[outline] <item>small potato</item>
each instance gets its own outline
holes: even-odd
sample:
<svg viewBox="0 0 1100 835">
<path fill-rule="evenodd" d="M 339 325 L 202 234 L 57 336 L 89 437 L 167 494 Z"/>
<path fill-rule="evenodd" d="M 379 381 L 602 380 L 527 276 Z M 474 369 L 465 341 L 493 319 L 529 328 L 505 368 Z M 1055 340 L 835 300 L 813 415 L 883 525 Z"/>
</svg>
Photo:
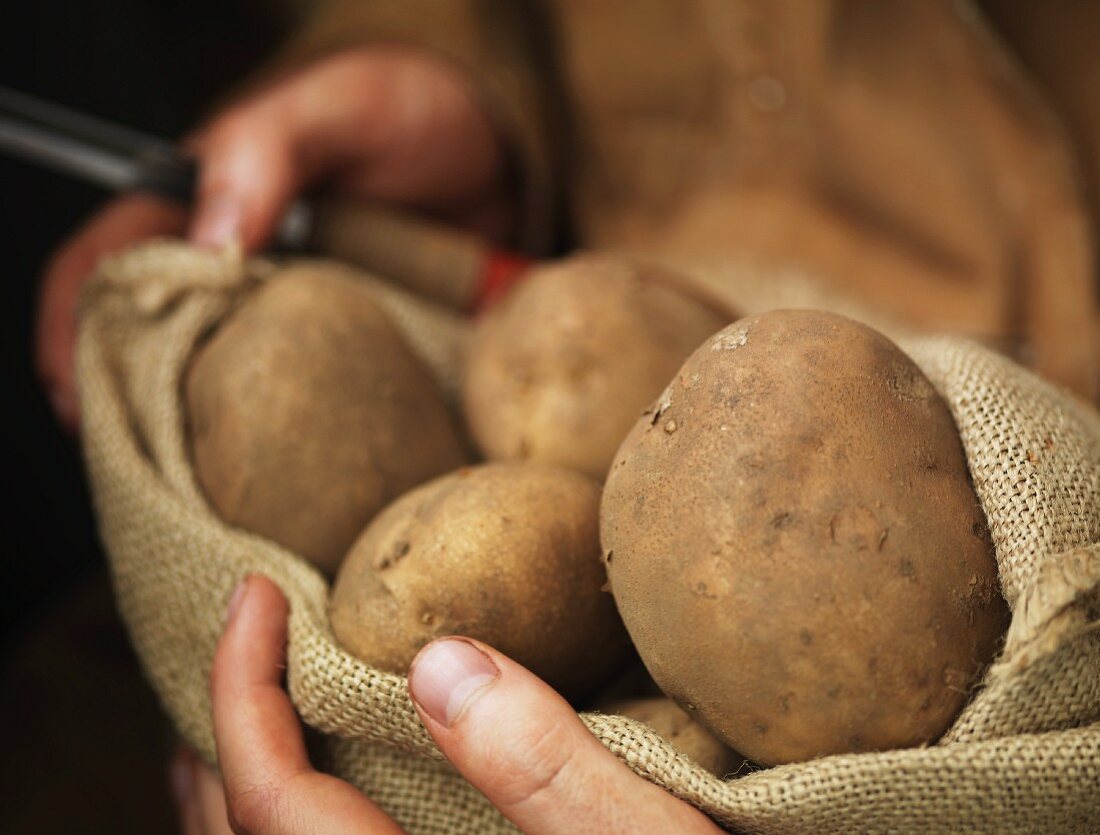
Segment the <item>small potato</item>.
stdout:
<svg viewBox="0 0 1100 835">
<path fill-rule="evenodd" d="M 683 361 L 705 339 L 729 320 L 676 289 L 676 276 L 664 269 L 612 256 L 583 256 L 537 270 L 480 320 L 471 344 L 463 390 L 464 409 L 471 431 L 482 452 L 491 460 L 535 460 L 563 465 L 603 480 L 616 449 L 643 407 L 659 393 Z"/>
<path fill-rule="evenodd" d="M 599 688 L 619 672 L 629 653 L 629 642 L 606 587 L 606 575 L 599 556 L 598 527 L 599 487 L 582 475 L 549 465 L 498 463 L 460 470 L 411 491 L 382 511 L 355 543 L 337 576 L 331 599 L 331 623 L 337 639 L 352 654 L 380 669 L 403 674 L 420 648 L 437 637 L 456 634 L 483 640 L 533 671 L 568 697 L 578 698 Z"/>
<path fill-rule="evenodd" d="M 649 726 L 682 753 L 708 771 L 720 777 L 736 772 L 745 762 L 745 758 L 726 746 L 708 730 L 675 704 L 672 700 L 662 697 L 607 702 L 600 705 L 601 712 L 632 718 Z"/>
<path fill-rule="evenodd" d="M 777 311 L 741 320 L 721 331 L 697 350 L 621 446 L 608 479 L 601 507 L 601 532 L 613 595 L 640 655 L 661 689 L 733 748 L 761 764 L 787 763 L 830 754 L 910 747 L 934 741 L 947 729 L 997 649 L 1008 620 L 986 522 L 971 485 L 963 450 L 948 408 L 915 364 L 883 335 L 843 317 L 810 311 Z"/>
<path fill-rule="evenodd" d="M 414 486 L 466 462 L 466 455 L 436 384 L 361 284 L 348 276 L 315 264 L 287 268 L 261 284 L 197 351 L 185 380 L 185 395 L 192 454 L 197 480 L 217 513 L 228 522 L 271 539 L 331 573 L 366 523 L 391 499 Z"/>
</svg>

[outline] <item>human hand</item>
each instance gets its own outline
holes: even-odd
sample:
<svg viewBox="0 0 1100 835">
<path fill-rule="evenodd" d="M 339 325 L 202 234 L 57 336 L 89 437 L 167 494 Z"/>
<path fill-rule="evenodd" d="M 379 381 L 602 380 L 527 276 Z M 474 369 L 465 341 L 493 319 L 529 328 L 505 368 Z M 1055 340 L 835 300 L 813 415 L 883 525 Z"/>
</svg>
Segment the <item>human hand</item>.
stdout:
<svg viewBox="0 0 1100 835">
<path fill-rule="evenodd" d="M 466 638 L 443 638 L 426 646 L 412 663 L 408 685 L 418 713 L 441 751 L 460 773 L 521 830 L 532 835 L 554 835 L 575 831 L 713 833 L 721 831 L 697 810 L 633 773 L 588 731 L 565 700 L 527 670 L 489 647 Z M 192 787 L 180 804 L 184 820 L 193 822 L 186 835 L 211 835 L 226 832 L 225 811 L 234 832 L 261 835 L 337 832 L 401 833 L 401 828 L 377 806 L 349 784 L 314 770 L 308 761 L 301 726 L 280 681 L 285 664 L 287 602 L 273 582 L 254 574 L 235 591 L 228 622 L 215 656 L 211 683 L 215 734 L 224 787 L 224 802 L 210 771 L 191 759 L 191 775 L 179 781 Z"/>
<path fill-rule="evenodd" d="M 149 237 L 189 233 L 192 242 L 216 247 L 236 239 L 249 251 L 259 248 L 270 238 L 287 207 L 304 188 L 323 183 L 335 191 L 423 211 L 454 224 L 502 238 L 510 232 L 511 202 L 504 145 L 467 77 L 442 60 L 408 47 L 371 47 L 338 54 L 280 79 L 222 112 L 186 142 L 201 163 L 196 206 L 190 220 L 180 207 L 147 196 L 127 195 L 112 202 L 58 249 L 45 270 L 41 286 L 36 339 L 36 365 L 61 423 L 74 429 L 78 419 L 73 367 L 76 305 L 80 287 L 102 256 Z"/>
</svg>

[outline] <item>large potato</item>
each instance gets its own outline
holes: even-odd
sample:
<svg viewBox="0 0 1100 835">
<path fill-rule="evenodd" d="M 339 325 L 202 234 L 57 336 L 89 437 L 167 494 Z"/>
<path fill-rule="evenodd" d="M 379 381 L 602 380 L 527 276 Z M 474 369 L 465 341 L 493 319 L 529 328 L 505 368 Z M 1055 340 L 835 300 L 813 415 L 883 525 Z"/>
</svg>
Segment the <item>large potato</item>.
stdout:
<svg viewBox="0 0 1100 835">
<path fill-rule="evenodd" d="M 764 765 L 797 761 L 822 755 L 913 746 L 932 741 L 945 731 L 998 646 L 1007 618 L 986 523 L 969 480 L 964 454 L 949 411 L 923 374 L 897 347 L 873 330 L 839 316 L 807 311 L 780 311 L 735 322 L 698 349 L 619 449 L 602 502 L 602 536 L 613 594 L 639 653 L 661 688 L 735 749 Z"/>
<path fill-rule="evenodd" d="M 603 480 L 617 447 L 643 407 L 658 394 L 686 357 L 706 338 L 729 320 L 676 289 L 676 276 L 663 269 L 612 256 L 584 256 L 536 271 L 479 321 L 470 349 L 463 393 L 466 418 L 476 442 L 490 460 L 531 459 L 564 465 Z"/>
<path fill-rule="evenodd" d="M 578 697 L 598 688 L 621 670 L 630 644 L 605 586 L 606 576 L 599 554 L 598 527 L 599 488 L 582 474 L 547 465 L 501 463 L 460 470 L 409 492 L 381 512 L 357 541 L 338 573 L 331 600 L 331 623 L 337 639 L 347 650 L 372 666 L 404 674 L 420 647 L 437 637 L 456 633 L 482 640 L 534 671 L 569 697 Z"/>
<path fill-rule="evenodd" d="M 229 317 L 197 352 L 186 378 L 185 395 L 195 474 L 210 503 L 225 521 L 270 538 L 331 573 L 363 527 L 388 501 L 412 487 L 464 463 L 467 459 L 436 384 L 361 284 L 343 274 L 305 265 L 286 269 L 265 282 Z"/>
</svg>

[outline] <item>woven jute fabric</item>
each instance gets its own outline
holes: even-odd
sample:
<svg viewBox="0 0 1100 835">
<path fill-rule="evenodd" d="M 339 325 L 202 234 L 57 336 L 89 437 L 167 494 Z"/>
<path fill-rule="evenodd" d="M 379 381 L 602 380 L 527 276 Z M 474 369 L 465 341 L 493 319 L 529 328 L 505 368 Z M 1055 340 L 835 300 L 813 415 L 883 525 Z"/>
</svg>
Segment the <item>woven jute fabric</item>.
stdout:
<svg viewBox="0 0 1100 835">
<path fill-rule="evenodd" d="M 732 830 L 748 832 L 1097 832 L 1100 812 L 1100 415 L 985 347 L 947 337 L 899 339 L 950 405 L 995 545 L 1003 590 L 1014 615 L 1004 649 L 947 735 L 934 747 L 833 757 L 719 779 L 699 768 L 643 724 L 618 716 L 582 714 L 595 736 L 636 772 L 698 807 Z M 245 573 L 261 571 L 279 584 L 291 602 L 288 654 L 288 689 L 305 723 L 328 735 L 324 766 L 360 787 L 413 833 L 490 833 L 513 828 L 444 762 L 412 709 L 405 678 L 372 669 L 343 651 L 334 640 L 327 617 L 327 583 L 306 561 L 272 543 L 219 522 L 196 486 L 188 456 L 180 383 L 195 345 L 252 285 L 279 267 L 230 253 L 198 252 L 177 243 L 156 241 L 104 262 L 85 296 L 77 357 L 84 425 L 84 446 L 102 538 L 109 554 L 118 603 L 146 672 L 180 733 L 208 759 L 214 757 L 207 674 L 230 592 Z M 362 275 L 447 392 L 456 391 L 465 325 L 453 317 Z M 775 286 L 787 287 L 781 304 L 828 307 L 826 301 L 796 290 L 798 281 L 749 281 L 747 268 L 730 268 L 702 280 L 739 312 L 752 313 L 776 304 Z"/>
</svg>

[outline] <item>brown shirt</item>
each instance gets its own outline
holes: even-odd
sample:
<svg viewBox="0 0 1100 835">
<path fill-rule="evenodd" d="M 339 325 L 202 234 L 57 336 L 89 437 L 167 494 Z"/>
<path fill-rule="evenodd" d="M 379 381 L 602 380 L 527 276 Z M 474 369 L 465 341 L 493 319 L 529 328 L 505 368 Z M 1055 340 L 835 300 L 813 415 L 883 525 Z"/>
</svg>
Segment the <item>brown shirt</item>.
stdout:
<svg viewBox="0 0 1100 835">
<path fill-rule="evenodd" d="M 537 248 L 549 241 L 557 206 L 564 206 L 579 246 L 742 258 L 805 269 L 823 281 L 918 326 L 968 334 L 1002 344 L 1050 377 L 1095 397 L 1100 380 L 1100 321 L 1093 223 L 1075 150 L 1051 101 L 974 4 L 945 0 L 631 0 L 332 0 L 292 48 L 293 61 L 368 41 L 412 41 L 450 57 L 471 72 L 515 145 L 523 177 L 527 246 Z"/>
</svg>

